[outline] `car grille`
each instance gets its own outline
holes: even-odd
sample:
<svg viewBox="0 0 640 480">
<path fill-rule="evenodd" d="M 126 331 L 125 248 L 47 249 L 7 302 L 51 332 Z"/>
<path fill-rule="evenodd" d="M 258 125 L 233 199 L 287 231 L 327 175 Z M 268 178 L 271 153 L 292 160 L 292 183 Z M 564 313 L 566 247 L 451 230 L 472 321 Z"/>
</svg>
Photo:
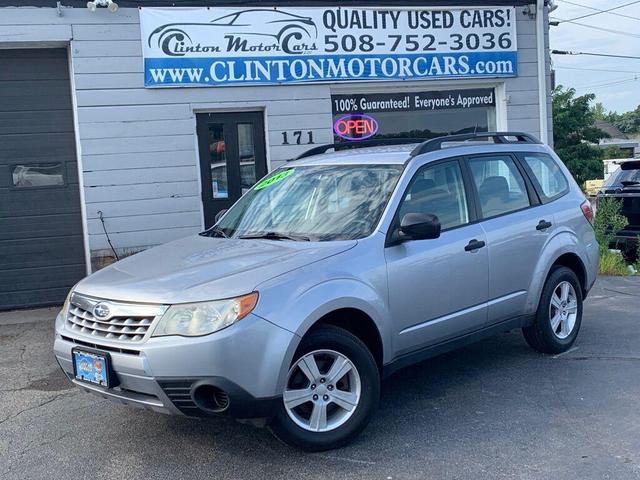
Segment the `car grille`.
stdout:
<svg viewBox="0 0 640 480">
<path fill-rule="evenodd" d="M 71 300 L 66 320 L 67 331 L 78 333 L 96 339 L 102 339 L 126 342 L 139 342 L 144 340 L 156 318 L 167 309 L 163 306 L 136 304 L 126 304 L 104 300 L 95 299 L 74 294 Z M 104 318 L 97 318 L 92 311 L 97 304 L 107 305 L 110 313 Z"/>
<path fill-rule="evenodd" d="M 144 317 L 140 318 L 130 317 L 113 317 L 106 321 L 98 320 L 89 312 L 80 308 L 75 306 L 71 306 L 67 319 L 71 331 L 77 331 L 100 338 L 130 341 L 139 341 L 143 339 L 147 332 L 153 321 L 153 317 Z"/>
</svg>

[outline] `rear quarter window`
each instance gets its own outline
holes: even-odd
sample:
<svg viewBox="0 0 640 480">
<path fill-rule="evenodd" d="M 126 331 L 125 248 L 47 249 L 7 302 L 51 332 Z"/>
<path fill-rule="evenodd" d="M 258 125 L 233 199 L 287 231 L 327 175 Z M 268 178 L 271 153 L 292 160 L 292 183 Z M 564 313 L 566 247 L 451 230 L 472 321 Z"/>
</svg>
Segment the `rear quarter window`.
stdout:
<svg viewBox="0 0 640 480">
<path fill-rule="evenodd" d="M 564 174 L 554 159 L 550 155 L 539 153 L 523 153 L 521 158 L 529 171 L 531 178 L 534 183 L 543 203 L 545 203 L 561 196 L 569 190 L 569 184 Z"/>
<path fill-rule="evenodd" d="M 620 187 L 623 186 L 627 186 L 636 184 L 640 184 L 640 162 L 636 161 L 626 161 L 615 171 L 611 174 L 604 184 L 605 187 L 616 186 Z"/>
</svg>

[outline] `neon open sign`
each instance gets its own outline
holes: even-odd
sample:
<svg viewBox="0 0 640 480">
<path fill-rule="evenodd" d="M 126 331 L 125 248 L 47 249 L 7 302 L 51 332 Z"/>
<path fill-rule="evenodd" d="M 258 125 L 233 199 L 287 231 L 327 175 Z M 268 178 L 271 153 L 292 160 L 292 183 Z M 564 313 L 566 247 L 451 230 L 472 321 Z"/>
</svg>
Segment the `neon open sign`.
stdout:
<svg viewBox="0 0 640 480">
<path fill-rule="evenodd" d="M 334 123 L 334 130 L 335 134 L 344 139 L 352 141 L 363 140 L 367 139 L 373 136 L 378 132 L 379 126 L 377 120 L 370 116 L 365 114 L 351 114 L 338 118 Z"/>
</svg>

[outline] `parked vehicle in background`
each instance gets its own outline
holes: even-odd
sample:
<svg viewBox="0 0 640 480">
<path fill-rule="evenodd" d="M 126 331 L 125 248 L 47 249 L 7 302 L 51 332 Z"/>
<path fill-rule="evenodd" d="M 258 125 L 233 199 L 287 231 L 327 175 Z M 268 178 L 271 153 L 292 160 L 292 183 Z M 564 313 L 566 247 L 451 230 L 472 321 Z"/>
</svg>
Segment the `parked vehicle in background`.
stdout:
<svg viewBox="0 0 640 480">
<path fill-rule="evenodd" d="M 56 321 L 55 356 L 66 375 L 77 386 L 107 398 L 169 414 L 193 416 L 221 415 L 244 419 L 264 418 L 277 438 L 308 451 L 340 447 L 358 435 L 370 420 L 378 404 L 381 378 L 405 366 L 509 329 L 521 328 L 529 345 L 543 353 L 560 353 L 572 347 L 580 329 L 583 301 L 596 279 L 599 251 L 592 226 L 593 211 L 577 184 L 551 149 L 523 133 L 478 133 L 436 138 L 417 145 L 400 145 L 339 151 L 345 145 L 317 147 L 258 182 L 209 230 L 132 256 L 89 276 L 74 287 Z"/>
<path fill-rule="evenodd" d="M 620 163 L 620 168 L 613 173 L 605 182 L 598 195 L 598 199 L 605 198 L 614 198 L 619 200 L 621 204 L 621 212 L 628 220 L 629 224 L 615 234 L 613 244 L 610 246 L 622 249 L 627 258 L 635 258 L 637 251 L 640 234 L 640 160 L 628 160 Z"/>
</svg>

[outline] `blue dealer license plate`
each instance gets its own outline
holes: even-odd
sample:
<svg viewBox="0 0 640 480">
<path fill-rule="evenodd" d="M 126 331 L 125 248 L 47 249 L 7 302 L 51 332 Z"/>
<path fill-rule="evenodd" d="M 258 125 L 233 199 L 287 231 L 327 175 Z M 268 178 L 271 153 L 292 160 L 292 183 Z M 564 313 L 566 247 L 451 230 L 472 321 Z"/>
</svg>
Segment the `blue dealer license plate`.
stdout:
<svg viewBox="0 0 640 480">
<path fill-rule="evenodd" d="M 74 373 L 77 380 L 82 381 L 109 388 L 109 359 L 107 355 L 76 349 L 72 350 Z"/>
</svg>

